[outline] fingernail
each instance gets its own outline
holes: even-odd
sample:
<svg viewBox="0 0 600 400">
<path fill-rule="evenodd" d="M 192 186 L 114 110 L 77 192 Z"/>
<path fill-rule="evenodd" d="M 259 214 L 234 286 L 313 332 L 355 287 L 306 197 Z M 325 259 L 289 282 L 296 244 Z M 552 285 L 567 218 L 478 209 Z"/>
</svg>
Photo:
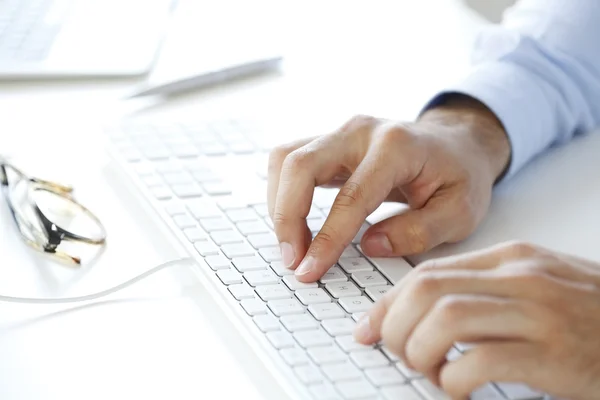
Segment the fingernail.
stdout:
<svg viewBox="0 0 600 400">
<path fill-rule="evenodd" d="M 283 263 L 286 268 L 290 268 L 293 264 L 295 259 L 295 255 L 294 250 L 291 244 L 286 242 L 282 242 L 281 244 L 280 242 L 280 249 Z"/>
<path fill-rule="evenodd" d="M 393 254 L 393 249 L 391 243 L 388 238 L 384 233 L 376 233 L 366 238 L 364 246 L 366 251 L 375 256 L 385 256 Z"/>
<path fill-rule="evenodd" d="M 313 268 L 315 264 L 315 258 L 311 256 L 309 256 L 304 259 L 296 270 L 295 273 L 297 275 L 304 275 L 309 273 Z"/>
<path fill-rule="evenodd" d="M 370 324 L 370 318 L 368 315 L 364 315 L 358 322 L 355 328 L 354 333 L 355 338 L 362 342 L 369 341 L 374 334 Z"/>
</svg>

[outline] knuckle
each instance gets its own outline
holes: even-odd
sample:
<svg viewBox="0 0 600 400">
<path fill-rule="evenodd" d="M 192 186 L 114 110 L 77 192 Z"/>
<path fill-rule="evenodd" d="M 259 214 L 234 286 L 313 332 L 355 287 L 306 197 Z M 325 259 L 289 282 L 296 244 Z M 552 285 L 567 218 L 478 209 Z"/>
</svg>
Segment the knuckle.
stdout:
<svg viewBox="0 0 600 400">
<path fill-rule="evenodd" d="M 392 145 L 396 146 L 400 143 L 405 144 L 412 142 L 414 140 L 414 136 L 408 128 L 404 125 L 400 123 L 396 123 L 382 130 L 379 134 L 380 143 L 384 148 L 388 148 Z"/>
<path fill-rule="evenodd" d="M 438 300 L 435 306 L 435 311 L 444 326 L 451 326 L 458 321 L 462 320 L 470 311 L 470 303 L 464 299 L 454 295 L 446 295 Z"/>
<path fill-rule="evenodd" d="M 382 341 L 393 353 L 398 355 L 402 355 L 404 351 L 402 344 L 398 337 L 398 330 L 396 324 L 397 322 L 393 319 L 386 316 L 383 321 L 381 327 L 381 335 Z"/>
<path fill-rule="evenodd" d="M 410 339 L 406 345 L 405 352 L 405 357 L 408 362 L 415 370 L 420 372 L 424 371 L 427 367 L 427 361 L 423 356 L 427 353 L 423 351 L 422 352 L 423 346 L 427 346 L 427 344 L 422 342 L 419 338 L 417 338 L 413 335 Z"/>
<path fill-rule="evenodd" d="M 316 254 L 323 254 L 323 251 L 328 251 L 342 249 L 346 247 L 346 243 L 341 243 L 339 239 L 340 237 L 337 231 L 330 227 L 324 226 L 319 232 L 314 239 L 310 247 L 310 251 Z"/>
<path fill-rule="evenodd" d="M 281 166 L 285 159 L 294 149 L 289 145 L 281 145 L 276 147 L 269 153 L 269 157 L 268 164 L 270 170 L 277 169 Z"/>
<path fill-rule="evenodd" d="M 411 253 L 416 254 L 421 253 L 426 251 L 430 249 L 431 243 L 430 234 L 427 228 L 422 224 L 415 222 L 411 222 L 407 227 L 406 232 L 408 248 Z"/>
<path fill-rule="evenodd" d="M 364 187 L 360 183 L 354 182 L 347 182 L 339 191 L 331 208 L 332 213 L 344 212 L 350 209 L 354 212 L 360 212 L 360 216 L 364 219 L 368 216 L 368 210 L 362 205 L 364 201 Z"/>
<path fill-rule="evenodd" d="M 285 226 L 289 221 L 289 218 L 284 214 L 281 212 L 277 210 L 276 209 L 273 213 L 272 220 L 273 224 L 277 227 Z"/>
<path fill-rule="evenodd" d="M 295 150 L 289 154 L 286 158 L 283 163 L 283 169 L 289 171 L 293 171 L 302 170 L 306 168 L 314 162 L 313 157 L 313 153 L 305 148 L 301 148 Z"/>
<path fill-rule="evenodd" d="M 439 292 L 441 285 L 439 279 L 433 274 L 425 272 L 421 272 L 416 275 L 412 284 L 407 289 L 408 296 L 414 301 L 417 302 L 434 294 Z"/>
<path fill-rule="evenodd" d="M 534 256 L 538 253 L 538 247 L 531 243 L 520 241 L 511 241 L 506 243 L 502 246 L 502 250 L 506 252 L 510 256 L 516 258 L 526 258 Z"/>
<path fill-rule="evenodd" d="M 357 114 L 350 118 L 344 126 L 344 130 L 356 130 L 374 126 L 378 121 L 376 117 L 361 114 Z"/>
</svg>

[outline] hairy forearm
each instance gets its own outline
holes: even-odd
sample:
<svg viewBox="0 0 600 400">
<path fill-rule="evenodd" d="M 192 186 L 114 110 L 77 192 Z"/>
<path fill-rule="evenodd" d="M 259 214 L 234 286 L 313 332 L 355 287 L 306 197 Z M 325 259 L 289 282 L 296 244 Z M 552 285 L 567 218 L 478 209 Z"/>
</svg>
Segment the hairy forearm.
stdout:
<svg viewBox="0 0 600 400">
<path fill-rule="evenodd" d="M 499 180 L 505 173 L 510 163 L 511 153 L 511 148 L 509 140 L 504 128 L 496 116 L 482 103 L 468 96 L 456 94 L 449 96 L 441 103 L 426 111 L 419 117 L 419 121 L 449 127 L 456 126 L 461 128 L 477 145 L 488 161 L 495 180 Z"/>
</svg>

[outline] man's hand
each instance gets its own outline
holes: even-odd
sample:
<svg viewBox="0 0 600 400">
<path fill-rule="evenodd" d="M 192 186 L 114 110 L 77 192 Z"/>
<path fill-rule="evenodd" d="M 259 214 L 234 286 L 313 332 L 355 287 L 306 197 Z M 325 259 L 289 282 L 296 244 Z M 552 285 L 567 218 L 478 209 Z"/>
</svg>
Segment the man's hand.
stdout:
<svg viewBox="0 0 600 400">
<path fill-rule="evenodd" d="M 354 337 L 361 343 L 373 343 L 381 340 L 410 367 L 422 373 L 456 399 L 464 399 L 470 393 L 487 382 L 522 382 L 559 398 L 592 400 L 600 397 L 600 265 L 526 244 L 511 243 L 464 255 L 429 261 L 419 266 L 391 290 L 360 320 Z M 455 361 L 446 361 L 446 355 L 455 342 L 473 343 L 474 347 Z"/>
<path fill-rule="evenodd" d="M 351 241 L 368 215 L 386 200 L 405 202 L 410 206 L 409 211 L 375 224 L 365 234 L 360 245 L 368 256 L 400 256 L 422 252 L 442 243 L 462 240 L 472 233 L 487 212 L 494 182 L 507 166 L 511 148 L 502 126 L 492 113 L 480 103 L 467 98 L 455 97 L 453 101 L 428 111 L 415 123 L 407 124 L 361 116 L 354 118 L 332 134 L 279 147 L 271 153 L 269 167 L 268 196 L 269 210 L 281 248 L 284 264 L 295 270 L 298 279 L 305 282 L 317 280 L 336 262 L 344 249 Z M 315 186 L 332 185 L 342 186 L 323 227 L 311 243 L 311 235 L 306 223 Z"/>
</svg>

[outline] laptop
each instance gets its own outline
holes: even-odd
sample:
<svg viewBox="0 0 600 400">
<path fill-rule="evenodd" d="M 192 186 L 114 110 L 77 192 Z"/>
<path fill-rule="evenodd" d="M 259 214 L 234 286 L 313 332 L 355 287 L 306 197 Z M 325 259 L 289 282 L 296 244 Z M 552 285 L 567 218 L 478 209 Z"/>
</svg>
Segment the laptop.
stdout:
<svg viewBox="0 0 600 400">
<path fill-rule="evenodd" d="M 0 80 L 71 77 L 124 77 L 142 75 L 150 71 L 166 31 L 170 16 L 176 5 L 174 0 L 0 0 Z"/>
<path fill-rule="evenodd" d="M 284 267 L 266 202 L 266 174 L 269 150 L 281 139 L 282 128 L 274 124 L 242 118 L 195 121 L 141 119 L 123 120 L 105 129 L 109 152 L 113 159 L 114 184 L 127 206 L 143 215 L 145 223 L 156 227 L 164 242 L 172 244 L 196 261 L 181 282 L 195 282 L 195 290 L 190 294 L 204 310 L 217 310 L 213 322 L 227 339 L 228 344 L 268 399 L 295 399 L 332 400 L 337 399 L 444 400 L 449 398 L 422 375 L 410 369 L 392 352 L 383 345 L 364 346 L 354 341 L 352 334 L 357 319 L 413 268 L 404 258 L 369 258 L 360 249 L 360 239 L 370 224 L 368 219 L 336 263 L 318 282 L 307 284 L 298 282 L 291 271 Z M 544 395 L 523 385 L 503 382 L 484 385 L 471 395 L 471 400 L 542 400 Z M 306 223 L 314 236 L 322 227 L 337 193 L 335 189 L 316 188 Z M 458 343 L 448 354 L 448 358 L 460 357 L 469 348 Z"/>
</svg>

